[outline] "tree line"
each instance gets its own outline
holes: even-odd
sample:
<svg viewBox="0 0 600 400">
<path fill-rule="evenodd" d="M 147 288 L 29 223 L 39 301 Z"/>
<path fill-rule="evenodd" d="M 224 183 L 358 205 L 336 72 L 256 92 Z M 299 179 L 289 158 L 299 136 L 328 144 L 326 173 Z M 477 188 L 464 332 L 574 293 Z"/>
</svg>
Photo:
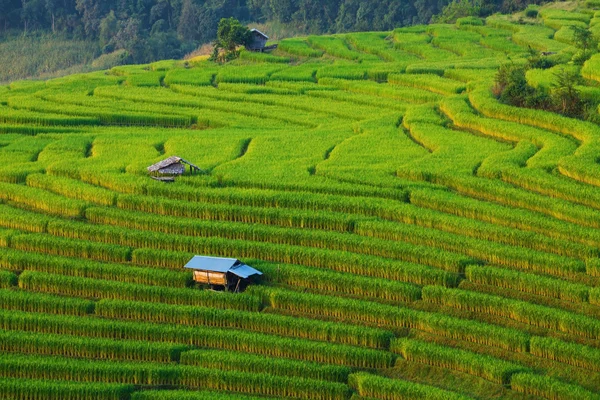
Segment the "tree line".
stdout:
<svg viewBox="0 0 600 400">
<path fill-rule="evenodd" d="M 429 22 L 435 14 L 441 13 L 451 0 L 258 0 L 0 0 L 0 36 L 12 31 L 21 33 L 44 31 L 67 35 L 72 38 L 94 40 L 102 52 L 107 53 L 120 49 L 126 49 L 132 62 L 145 62 L 156 59 L 179 58 L 199 45 L 215 39 L 219 21 L 223 18 L 233 17 L 245 23 L 251 22 L 264 23 L 275 22 L 292 26 L 299 33 L 315 34 L 357 31 L 390 30 L 397 27 Z M 456 2 L 473 2 L 474 8 L 486 14 L 497 11 L 510 12 L 521 7 L 530 0 L 452 0 Z"/>
</svg>

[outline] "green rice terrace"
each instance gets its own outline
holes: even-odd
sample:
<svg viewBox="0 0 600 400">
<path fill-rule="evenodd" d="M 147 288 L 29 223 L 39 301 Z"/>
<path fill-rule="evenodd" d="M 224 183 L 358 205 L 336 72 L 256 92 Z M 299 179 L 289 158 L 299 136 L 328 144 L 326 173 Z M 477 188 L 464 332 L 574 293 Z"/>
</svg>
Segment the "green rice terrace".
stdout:
<svg viewBox="0 0 600 400">
<path fill-rule="evenodd" d="M 541 8 L 537 17 L 499 16 L 459 19 L 458 24 L 419 26 L 379 32 L 285 39 L 273 53 L 242 52 L 240 59 L 223 66 L 206 61 L 165 61 L 43 81 L 19 81 L 0 89 L 0 397 L 4 399 L 71 399 L 158 400 L 295 398 L 300 399 L 600 399 L 600 125 L 552 112 L 503 104 L 491 92 L 501 64 L 525 65 L 533 47 L 558 64 L 548 69 L 529 69 L 527 79 L 532 87 L 551 86 L 554 75 L 577 51 L 570 26 L 580 26 L 600 34 L 600 2 L 587 4 L 559 3 Z M 195 254 L 237 258 L 265 274 L 241 293 L 207 290 L 194 282 L 192 271 L 182 268 Z M 152 179 L 146 168 L 173 155 L 199 166 L 201 173 L 186 172 L 170 184 Z M 585 98 L 600 99 L 600 54 L 579 67 L 569 64 L 584 79 L 578 89 Z"/>
</svg>

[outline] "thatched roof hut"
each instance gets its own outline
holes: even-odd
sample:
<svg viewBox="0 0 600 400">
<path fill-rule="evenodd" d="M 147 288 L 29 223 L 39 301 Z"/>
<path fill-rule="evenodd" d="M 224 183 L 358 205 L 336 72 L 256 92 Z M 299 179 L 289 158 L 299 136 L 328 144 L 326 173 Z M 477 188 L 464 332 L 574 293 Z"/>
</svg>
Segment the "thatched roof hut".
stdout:
<svg viewBox="0 0 600 400">
<path fill-rule="evenodd" d="M 191 173 L 201 172 L 201 169 L 195 165 L 177 156 L 173 156 L 152 165 L 146 168 L 154 179 L 165 181 L 173 181 L 175 176 L 181 176 L 185 171 L 185 165 L 188 165 Z"/>
</svg>

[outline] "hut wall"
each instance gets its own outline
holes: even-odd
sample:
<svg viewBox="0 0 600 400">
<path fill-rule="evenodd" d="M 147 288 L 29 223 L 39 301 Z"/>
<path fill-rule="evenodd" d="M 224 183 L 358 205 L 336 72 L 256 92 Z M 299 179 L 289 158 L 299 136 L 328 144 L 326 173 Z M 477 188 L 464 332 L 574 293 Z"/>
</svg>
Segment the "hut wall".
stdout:
<svg viewBox="0 0 600 400">
<path fill-rule="evenodd" d="M 194 280 L 199 283 L 213 284 L 218 285 L 227 285 L 227 280 L 225 273 L 206 271 L 194 271 Z"/>
</svg>

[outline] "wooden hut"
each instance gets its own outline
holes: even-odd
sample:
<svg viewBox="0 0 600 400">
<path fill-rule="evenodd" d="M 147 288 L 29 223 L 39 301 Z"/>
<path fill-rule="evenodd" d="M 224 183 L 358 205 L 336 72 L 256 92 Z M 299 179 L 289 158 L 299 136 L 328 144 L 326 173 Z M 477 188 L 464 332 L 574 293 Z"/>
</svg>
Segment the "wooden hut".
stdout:
<svg viewBox="0 0 600 400">
<path fill-rule="evenodd" d="M 214 289 L 223 289 L 236 292 L 242 291 L 250 282 L 253 277 L 262 275 L 261 272 L 241 262 L 240 260 L 232 258 L 211 257 L 205 256 L 194 256 L 185 266 L 185 268 L 193 270 L 194 278 L 196 282 L 209 285 Z"/>
<path fill-rule="evenodd" d="M 201 172 L 201 169 L 195 165 L 177 156 L 173 156 L 168 158 L 150 166 L 147 168 L 153 179 L 164 181 L 174 181 L 174 177 L 182 175 L 185 171 L 186 165 L 188 165 L 191 173 Z"/>
<path fill-rule="evenodd" d="M 246 49 L 250 51 L 256 51 L 261 52 L 265 50 L 265 47 L 269 37 L 260 31 L 256 29 L 250 29 L 251 38 L 250 42 L 246 45 Z"/>
</svg>

